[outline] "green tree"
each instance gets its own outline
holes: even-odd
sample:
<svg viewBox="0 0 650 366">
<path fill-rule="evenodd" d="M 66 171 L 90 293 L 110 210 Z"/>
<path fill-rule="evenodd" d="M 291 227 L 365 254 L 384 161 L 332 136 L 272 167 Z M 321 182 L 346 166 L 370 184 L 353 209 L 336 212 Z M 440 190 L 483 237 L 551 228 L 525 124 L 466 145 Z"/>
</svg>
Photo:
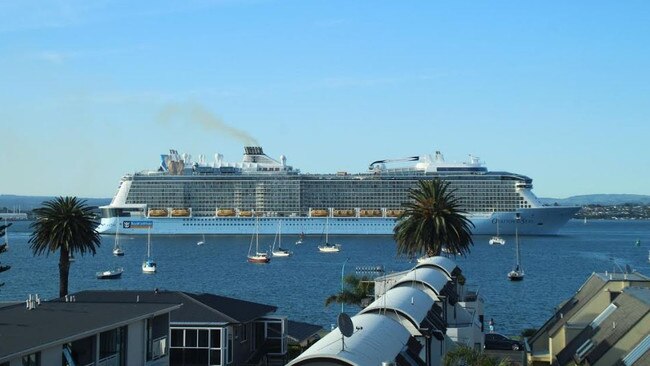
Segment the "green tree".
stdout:
<svg viewBox="0 0 650 366">
<path fill-rule="evenodd" d="M 80 253 L 82 256 L 87 253 L 96 254 L 96 249 L 101 245 L 101 239 L 96 230 L 97 223 L 94 218 L 90 207 L 86 206 L 85 201 L 81 201 L 74 197 L 60 197 L 44 202 L 42 206 L 34 210 L 35 220 L 31 225 L 32 233 L 29 240 L 30 246 L 33 251 L 34 255 L 48 254 L 59 251 L 59 296 L 62 297 L 68 294 L 68 285 L 71 254 Z"/>
<path fill-rule="evenodd" d="M 454 190 L 449 188 L 449 183 L 436 179 L 419 181 L 417 186 L 409 191 L 409 202 L 403 203 L 404 211 L 399 217 L 394 230 L 394 238 L 397 243 L 397 249 L 398 255 L 405 255 L 412 258 L 423 255 L 434 256 L 440 255 L 444 248 L 445 252 L 465 255 L 470 252 L 470 247 L 473 243 L 471 235 L 471 230 L 474 226 L 469 219 L 465 216 L 466 212 L 460 209 L 460 204 L 454 195 Z"/>
<path fill-rule="evenodd" d="M 12 225 L 12 223 L 11 223 L 4 225 L 0 225 L 0 237 L 4 237 L 5 241 L 4 243 L 0 245 L 0 254 L 1 254 L 7 251 L 8 243 L 7 245 L 6 238 L 6 229 Z M 6 265 L 0 265 L 0 273 L 3 272 L 8 271 L 11 267 L 12 266 Z M 0 282 L 0 287 L 4 286 L 4 282 L 2 282 L 1 284 Z"/>
<path fill-rule="evenodd" d="M 354 275 L 348 275 L 344 277 L 344 287 L 343 291 L 333 295 L 330 295 L 325 301 L 325 305 L 326 307 L 334 303 L 351 305 L 355 305 L 363 308 L 371 298 L 371 292 L 374 291 L 374 282 L 369 278 L 365 276 L 361 277 Z"/>
<path fill-rule="evenodd" d="M 494 358 L 484 353 L 479 350 L 462 345 L 446 353 L 443 359 L 443 366 L 506 366 L 510 364 L 509 359 L 500 359 Z"/>
</svg>

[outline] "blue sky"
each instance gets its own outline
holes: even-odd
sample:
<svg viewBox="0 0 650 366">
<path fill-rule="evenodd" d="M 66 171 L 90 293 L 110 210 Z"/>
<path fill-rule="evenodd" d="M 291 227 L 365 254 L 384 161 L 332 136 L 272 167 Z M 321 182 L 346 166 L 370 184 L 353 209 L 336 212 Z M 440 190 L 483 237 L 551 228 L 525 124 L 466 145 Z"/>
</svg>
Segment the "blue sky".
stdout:
<svg viewBox="0 0 650 366">
<path fill-rule="evenodd" d="M 650 123 L 650 3 L 646 1 L 605 2 L 601 1 L 254 1 L 45 1 L 0 1 L 0 170 L 0 194 L 113 196 L 122 174 L 159 166 L 159 155 L 171 148 L 194 155 L 222 153 L 226 160 L 239 161 L 246 141 L 257 141 L 271 157 L 287 156 L 287 163 L 306 172 L 364 171 L 370 161 L 442 151 L 450 161 L 465 161 L 469 153 L 481 157 L 490 170 L 506 170 L 531 176 L 537 196 L 562 198 L 573 195 L 597 193 L 650 194 Z"/>
</svg>

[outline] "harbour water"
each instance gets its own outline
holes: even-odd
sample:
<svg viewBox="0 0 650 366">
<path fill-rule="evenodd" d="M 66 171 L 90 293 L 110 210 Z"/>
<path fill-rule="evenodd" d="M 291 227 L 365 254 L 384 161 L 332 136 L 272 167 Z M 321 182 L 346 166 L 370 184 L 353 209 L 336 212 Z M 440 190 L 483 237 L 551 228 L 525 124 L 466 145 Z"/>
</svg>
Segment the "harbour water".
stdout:
<svg viewBox="0 0 650 366">
<path fill-rule="evenodd" d="M 141 273 L 141 264 L 146 254 L 146 236 L 131 237 L 122 235 L 121 242 L 126 255 L 118 258 L 112 255 L 114 236 L 102 236 L 102 244 L 95 256 L 77 257 L 70 271 L 70 292 L 88 289 L 162 289 L 212 293 L 278 306 L 277 314 L 286 315 L 289 319 L 319 324 L 328 329 L 335 321 L 341 306 L 324 307 L 324 298 L 340 290 L 343 265 L 346 259 L 345 274 L 354 273 L 357 267 L 382 266 L 389 272 L 410 269 L 415 263 L 396 257 L 395 244 L 391 236 L 330 236 L 330 242 L 342 244 L 341 253 L 319 253 L 317 247 L 321 239 L 319 235 L 305 237 L 303 244 L 295 245 L 296 236 L 283 236 L 283 246 L 294 250 L 294 256 L 286 258 L 275 258 L 267 265 L 248 264 L 246 258 L 251 238 L 243 236 L 206 236 L 204 245 L 196 246 L 202 236 L 152 236 L 152 256 L 158 264 L 158 273 L 151 275 Z M 576 292 L 592 272 L 623 271 L 626 265 L 643 274 L 650 275 L 648 256 L 650 245 L 650 221 L 584 221 L 571 220 L 558 236 L 520 237 L 522 264 L 527 276 L 523 282 L 509 282 L 506 276 L 515 261 L 515 238 L 507 235 L 505 246 L 488 246 L 489 236 L 475 236 L 471 253 L 465 258 L 454 258 L 464 271 L 468 285 L 478 287 L 485 300 L 486 317 L 494 319 L 497 331 L 511 335 L 518 335 L 522 329 L 540 327 L 548 318 L 556 306 Z M 30 232 L 28 221 L 17 221 L 9 230 L 9 251 L 0 256 L 3 265 L 12 265 L 11 270 L 0 274 L 0 282 L 6 282 L 0 289 L 0 301 L 25 300 L 29 294 L 39 294 L 40 298 L 49 299 L 58 296 L 58 254 L 34 257 L 28 243 Z M 124 273 L 119 280 L 97 280 L 94 273 L 115 267 L 124 267 Z M 273 241 L 273 236 L 262 236 L 259 241 L 268 247 Z M 355 314 L 360 309 L 346 305 L 346 313 Z"/>
</svg>

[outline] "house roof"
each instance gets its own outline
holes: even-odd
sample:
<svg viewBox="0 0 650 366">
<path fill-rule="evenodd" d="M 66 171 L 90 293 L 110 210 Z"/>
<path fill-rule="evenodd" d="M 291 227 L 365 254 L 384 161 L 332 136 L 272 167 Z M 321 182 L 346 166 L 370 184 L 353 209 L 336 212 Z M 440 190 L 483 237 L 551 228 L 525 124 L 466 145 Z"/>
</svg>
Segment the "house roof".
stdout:
<svg viewBox="0 0 650 366">
<path fill-rule="evenodd" d="M 548 337 L 565 324 L 570 318 L 576 312 L 595 295 L 599 292 L 606 283 L 604 279 L 598 276 L 594 272 L 571 298 L 562 304 L 552 317 L 548 319 L 544 325 L 532 336 L 529 342 L 533 348 L 538 340 L 548 349 Z"/>
<path fill-rule="evenodd" d="M 288 325 L 287 334 L 290 340 L 297 343 L 302 343 L 323 330 L 323 326 L 302 322 L 288 320 Z"/>
<path fill-rule="evenodd" d="M 578 350 L 588 342 L 592 342 L 593 346 L 584 352 L 584 358 L 588 360 L 589 364 L 593 364 L 612 349 L 622 337 L 629 333 L 650 310 L 650 289 L 630 287 L 623 290 L 621 294 L 613 301 L 613 305 L 609 306 L 614 310 L 608 313 L 605 309 L 600 316 L 602 320 L 593 322 L 579 333 L 563 350 L 558 353 L 557 358 L 561 365 L 571 362 Z M 621 359 L 626 352 L 632 350 L 615 347 Z"/>
<path fill-rule="evenodd" d="M 74 294 L 77 302 L 84 302 L 133 303 L 137 302 L 154 303 L 171 303 L 184 304 L 181 308 L 171 314 L 171 323 L 246 323 L 260 317 L 276 311 L 278 307 L 210 294 L 198 294 L 175 291 L 147 291 L 141 290 L 119 291 L 103 291 L 84 291 Z"/>
<path fill-rule="evenodd" d="M 44 302 L 32 309 L 27 309 L 25 303 L 0 308 L 0 340 L 0 362 L 44 349 L 53 345 L 60 344 L 85 337 L 89 335 L 123 326 L 139 320 L 166 313 L 179 308 L 180 304 L 158 303 L 142 303 L 118 304 L 50 301 Z"/>
</svg>

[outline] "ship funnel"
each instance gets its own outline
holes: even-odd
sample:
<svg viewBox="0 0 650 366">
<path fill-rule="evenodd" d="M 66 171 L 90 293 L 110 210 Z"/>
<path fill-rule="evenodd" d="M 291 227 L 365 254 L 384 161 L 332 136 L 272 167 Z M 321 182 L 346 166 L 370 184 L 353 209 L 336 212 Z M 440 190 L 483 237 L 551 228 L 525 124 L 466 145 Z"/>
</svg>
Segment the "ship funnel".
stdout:
<svg viewBox="0 0 650 366">
<path fill-rule="evenodd" d="M 438 162 L 444 162 L 444 158 L 443 154 L 439 151 L 436 151 L 435 156 L 435 161 Z"/>
<path fill-rule="evenodd" d="M 280 157 L 280 161 L 283 167 L 286 166 L 286 156 L 282 155 Z"/>
<path fill-rule="evenodd" d="M 244 147 L 245 153 L 245 155 L 263 155 L 264 153 L 262 147 L 258 146 L 246 146 Z"/>
<path fill-rule="evenodd" d="M 217 152 L 214 156 L 215 161 L 216 165 L 216 167 L 221 167 L 223 159 L 223 155 L 218 153 Z"/>
</svg>

